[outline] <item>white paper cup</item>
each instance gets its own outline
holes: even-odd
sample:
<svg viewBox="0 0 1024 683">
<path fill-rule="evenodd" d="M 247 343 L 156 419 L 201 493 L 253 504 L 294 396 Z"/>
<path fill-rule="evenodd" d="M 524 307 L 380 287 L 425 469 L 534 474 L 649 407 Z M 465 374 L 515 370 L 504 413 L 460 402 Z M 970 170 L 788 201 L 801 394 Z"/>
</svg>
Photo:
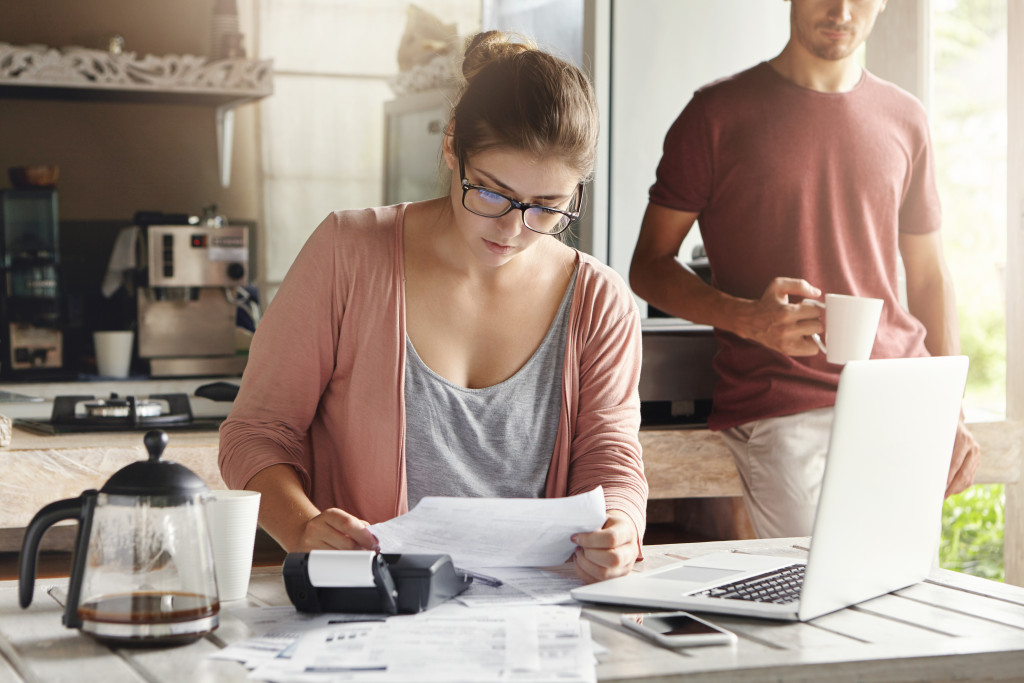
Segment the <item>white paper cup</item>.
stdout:
<svg viewBox="0 0 1024 683">
<path fill-rule="evenodd" d="M 825 298 L 825 316 L 826 338 L 824 343 L 817 334 L 812 336 L 822 352 L 826 354 L 828 362 L 835 364 L 843 364 L 852 360 L 866 360 L 870 358 L 883 304 L 881 299 L 835 294 L 827 294 Z M 820 302 L 809 300 L 820 307 Z"/>
<path fill-rule="evenodd" d="M 96 331 L 94 335 L 94 341 L 98 372 L 99 376 L 123 378 L 128 377 L 131 363 L 134 333 L 130 331 Z"/>
<path fill-rule="evenodd" d="M 215 574 L 220 601 L 243 599 L 247 593 L 251 570 L 260 498 L 260 492 L 241 490 L 214 490 L 207 500 L 205 508 L 209 524 L 213 550 Z"/>
</svg>

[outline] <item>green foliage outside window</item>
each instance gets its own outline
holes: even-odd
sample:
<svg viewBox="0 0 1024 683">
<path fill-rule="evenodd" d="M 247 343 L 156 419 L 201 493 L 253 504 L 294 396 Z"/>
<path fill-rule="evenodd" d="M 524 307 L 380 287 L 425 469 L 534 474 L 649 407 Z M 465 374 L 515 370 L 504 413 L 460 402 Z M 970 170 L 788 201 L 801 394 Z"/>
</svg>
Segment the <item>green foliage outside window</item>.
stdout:
<svg viewBox="0 0 1024 683">
<path fill-rule="evenodd" d="M 940 565 L 944 568 L 990 579 L 1004 581 L 1003 538 L 1005 503 L 1005 492 L 1002 484 L 972 486 L 965 491 L 947 499 L 943 506 L 943 533 L 940 548 Z"/>
</svg>

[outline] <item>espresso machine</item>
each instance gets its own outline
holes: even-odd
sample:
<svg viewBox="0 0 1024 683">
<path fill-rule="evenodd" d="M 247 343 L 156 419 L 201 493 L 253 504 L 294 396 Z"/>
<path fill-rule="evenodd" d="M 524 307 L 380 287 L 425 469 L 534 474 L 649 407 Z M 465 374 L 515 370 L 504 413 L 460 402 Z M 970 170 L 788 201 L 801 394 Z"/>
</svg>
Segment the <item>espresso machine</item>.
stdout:
<svg viewBox="0 0 1024 683">
<path fill-rule="evenodd" d="M 149 362 L 151 377 L 208 376 L 238 376 L 245 367 L 246 356 L 236 354 L 236 324 L 238 307 L 245 304 L 249 272 L 249 232 L 246 226 L 207 224 L 139 225 L 138 261 L 143 271 L 136 292 L 138 342 L 138 357 Z"/>
</svg>

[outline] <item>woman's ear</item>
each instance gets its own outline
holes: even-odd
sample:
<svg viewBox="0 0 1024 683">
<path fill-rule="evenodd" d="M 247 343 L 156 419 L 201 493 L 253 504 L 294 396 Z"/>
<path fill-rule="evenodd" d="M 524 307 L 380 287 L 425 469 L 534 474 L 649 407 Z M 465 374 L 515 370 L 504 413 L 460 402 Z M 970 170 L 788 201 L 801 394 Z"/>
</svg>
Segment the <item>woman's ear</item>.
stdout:
<svg viewBox="0 0 1024 683">
<path fill-rule="evenodd" d="M 458 162 L 454 148 L 454 119 L 452 119 L 447 126 L 443 135 L 442 151 L 445 162 L 450 171 L 455 172 L 458 166 Z"/>
</svg>

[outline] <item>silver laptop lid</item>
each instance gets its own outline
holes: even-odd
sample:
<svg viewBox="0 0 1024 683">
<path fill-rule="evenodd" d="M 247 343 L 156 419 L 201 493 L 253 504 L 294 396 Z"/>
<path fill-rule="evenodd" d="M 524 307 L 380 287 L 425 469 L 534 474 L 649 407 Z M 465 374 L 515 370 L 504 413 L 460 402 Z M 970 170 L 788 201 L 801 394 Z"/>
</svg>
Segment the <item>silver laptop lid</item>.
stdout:
<svg viewBox="0 0 1024 683">
<path fill-rule="evenodd" d="M 586 601 L 703 611 L 804 621 L 916 583 L 926 577 L 937 555 L 941 518 L 941 507 L 968 366 L 966 356 L 850 362 L 843 370 L 839 384 L 828 456 L 799 605 L 696 596 L 703 589 L 751 576 L 791 563 L 784 558 L 736 553 L 709 554 L 647 572 L 633 574 L 572 589 L 573 597 Z"/>
<path fill-rule="evenodd" d="M 967 373 L 968 358 L 958 356 L 859 361 L 847 363 L 842 372 L 836 402 L 827 461 L 800 603 L 799 618 L 805 620 L 923 581 L 934 563 L 941 534 L 941 508 Z"/>
</svg>

